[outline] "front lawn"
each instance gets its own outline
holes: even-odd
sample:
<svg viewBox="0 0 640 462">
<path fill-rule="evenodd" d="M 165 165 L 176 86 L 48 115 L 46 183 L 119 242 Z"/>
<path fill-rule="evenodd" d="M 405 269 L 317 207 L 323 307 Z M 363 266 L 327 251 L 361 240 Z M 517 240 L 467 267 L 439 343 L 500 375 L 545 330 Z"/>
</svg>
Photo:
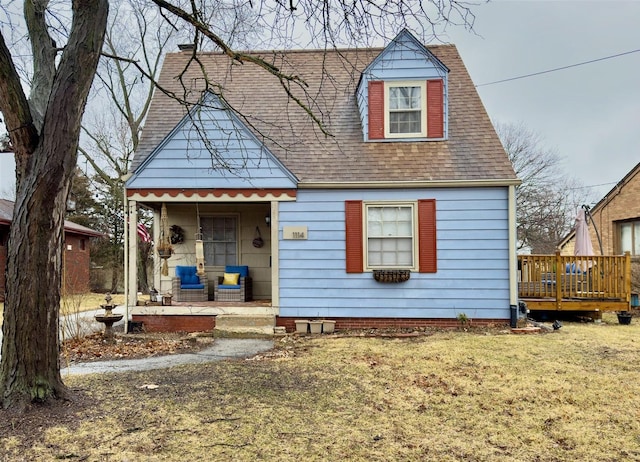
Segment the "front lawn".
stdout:
<svg viewBox="0 0 640 462">
<path fill-rule="evenodd" d="M 76 405 L 42 409 L 28 417 L 0 416 L 0 460 L 97 460 L 174 461 L 190 460 L 277 461 L 319 460 L 334 461 L 603 461 L 640 460 L 640 366 L 638 362 L 640 324 L 636 318 L 630 326 L 619 325 L 614 315 L 605 315 L 603 324 L 566 323 L 557 333 L 514 335 L 507 330 L 434 331 L 422 336 L 405 338 L 335 336 L 301 337 L 289 336 L 276 340 L 277 350 L 250 360 L 231 360 L 151 372 L 64 377 L 66 382 L 77 394 Z"/>
</svg>

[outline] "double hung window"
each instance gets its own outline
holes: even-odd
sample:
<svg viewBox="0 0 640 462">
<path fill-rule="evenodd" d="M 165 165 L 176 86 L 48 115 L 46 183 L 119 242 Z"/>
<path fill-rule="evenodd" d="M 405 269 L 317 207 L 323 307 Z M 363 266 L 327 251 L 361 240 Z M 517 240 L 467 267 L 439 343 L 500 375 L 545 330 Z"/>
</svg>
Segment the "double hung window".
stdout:
<svg viewBox="0 0 640 462">
<path fill-rule="evenodd" d="M 420 81 L 370 81 L 368 85 L 368 140 L 396 139 L 400 141 L 421 139 L 442 139 L 446 137 L 445 130 L 444 80 L 439 79 Z"/>
<path fill-rule="evenodd" d="M 360 273 L 377 269 L 404 269 L 424 273 L 437 273 L 436 204 L 435 199 L 419 199 L 415 201 L 398 202 L 394 201 L 379 202 L 355 200 L 345 200 L 346 273 Z"/>
<path fill-rule="evenodd" d="M 365 205 L 365 213 L 367 224 L 367 236 L 366 243 L 367 267 L 372 269 L 385 268 L 397 268 L 414 269 L 415 251 L 414 241 L 416 233 L 415 226 L 415 213 L 413 204 L 400 204 L 378 205 Z"/>
<path fill-rule="evenodd" d="M 236 216 L 200 216 L 200 223 L 202 235 L 205 263 L 209 266 L 217 266 L 222 267 L 228 265 L 237 265 L 237 252 L 238 244 L 237 240 L 238 228 L 238 220 Z"/>
<path fill-rule="evenodd" d="M 387 111 L 385 111 L 385 138 L 404 137 L 408 136 L 415 137 L 426 137 L 426 125 L 425 121 L 426 109 L 426 82 L 385 82 L 385 99 Z"/>
</svg>

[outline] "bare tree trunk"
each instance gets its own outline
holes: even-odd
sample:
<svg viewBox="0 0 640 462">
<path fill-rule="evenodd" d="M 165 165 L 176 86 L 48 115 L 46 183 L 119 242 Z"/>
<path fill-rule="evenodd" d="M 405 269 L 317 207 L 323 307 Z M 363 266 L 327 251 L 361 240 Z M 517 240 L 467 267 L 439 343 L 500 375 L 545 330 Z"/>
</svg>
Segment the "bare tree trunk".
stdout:
<svg viewBox="0 0 640 462">
<path fill-rule="evenodd" d="M 23 181 L 18 191 L 9 242 L 5 308 L 3 330 L 3 345 L 1 371 L 2 377 L 3 405 L 7 407 L 15 402 L 16 397 L 20 401 L 44 400 L 50 397 L 65 398 L 66 391 L 59 374 L 58 359 L 58 318 L 60 298 L 62 237 L 67 188 L 54 185 L 49 181 L 29 175 L 25 180 L 31 180 L 28 185 Z M 33 154 L 40 155 L 48 150 L 43 146 Z"/>
<path fill-rule="evenodd" d="M 111 268 L 111 280 L 109 292 L 114 293 L 118 293 L 119 283 L 119 272 L 115 265 Z"/>
<path fill-rule="evenodd" d="M 147 242 L 139 242 L 138 263 L 138 290 L 144 293 L 148 293 L 149 289 L 150 289 L 148 279 L 149 258 L 152 248 L 151 243 Z"/>
<path fill-rule="evenodd" d="M 61 263 L 65 206 L 76 162 L 81 120 L 90 87 L 95 74 L 104 35 L 108 10 L 108 0 L 73 0 L 73 21 L 69 37 L 50 88 L 46 94 L 49 100 L 34 106 L 46 108 L 39 133 L 24 143 L 15 133 L 22 132 L 24 126 L 32 127 L 40 125 L 33 122 L 31 112 L 21 104 L 18 109 L 27 115 L 20 115 L 9 101 L 21 102 L 15 82 L 17 72 L 0 73 L 0 106 L 5 117 L 17 158 L 18 179 L 17 193 L 9 241 L 0 379 L 0 397 L 3 407 L 23 407 L 29 403 L 67 397 L 68 392 L 61 379 L 59 368 L 59 313 L 61 282 Z M 0 68 L 12 66 L 5 59 L 9 54 L 2 40 L 0 44 Z M 44 21 L 34 21 L 32 27 L 45 27 Z M 30 31 L 32 39 L 38 35 Z"/>
</svg>

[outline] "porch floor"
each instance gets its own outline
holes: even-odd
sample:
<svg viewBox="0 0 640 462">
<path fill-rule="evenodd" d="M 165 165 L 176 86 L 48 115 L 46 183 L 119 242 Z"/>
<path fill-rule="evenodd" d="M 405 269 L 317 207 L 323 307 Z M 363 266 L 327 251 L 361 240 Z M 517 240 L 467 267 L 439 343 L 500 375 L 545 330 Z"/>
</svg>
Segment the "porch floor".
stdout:
<svg viewBox="0 0 640 462">
<path fill-rule="evenodd" d="M 172 301 L 171 306 L 165 306 L 149 303 L 136 306 L 131 308 L 131 315 L 188 315 L 192 316 L 211 315 L 278 315 L 278 309 L 272 307 L 272 302 L 269 298 L 268 300 L 255 300 L 247 302 L 228 302 L 214 301 L 180 302 Z"/>
</svg>

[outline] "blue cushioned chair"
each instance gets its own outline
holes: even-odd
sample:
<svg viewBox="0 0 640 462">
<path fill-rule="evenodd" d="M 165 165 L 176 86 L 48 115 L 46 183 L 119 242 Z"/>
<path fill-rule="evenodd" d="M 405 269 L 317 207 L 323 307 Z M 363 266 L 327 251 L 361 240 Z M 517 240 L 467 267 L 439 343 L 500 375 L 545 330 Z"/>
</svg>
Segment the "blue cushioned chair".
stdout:
<svg viewBox="0 0 640 462">
<path fill-rule="evenodd" d="M 196 266 L 176 266 L 176 275 L 172 280 L 172 288 L 174 301 L 204 301 L 208 300 L 208 280 L 206 274 L 202 275 L 197 274 Z"/>
<path fill-rule="evenodd" d="M 214 279 L 214 297 L 216 301 L 238 301 L 243 302 L 252 300 L 252 280 L 249 274 L 249 270 L 248 266 L 237 266 L 229 265 L 225 267 L 225 273 L 232 274 L 239 274 L 238 283 L 236 284 L 223 284 L 224 280 L 223 276 Z"/>
</svg>

